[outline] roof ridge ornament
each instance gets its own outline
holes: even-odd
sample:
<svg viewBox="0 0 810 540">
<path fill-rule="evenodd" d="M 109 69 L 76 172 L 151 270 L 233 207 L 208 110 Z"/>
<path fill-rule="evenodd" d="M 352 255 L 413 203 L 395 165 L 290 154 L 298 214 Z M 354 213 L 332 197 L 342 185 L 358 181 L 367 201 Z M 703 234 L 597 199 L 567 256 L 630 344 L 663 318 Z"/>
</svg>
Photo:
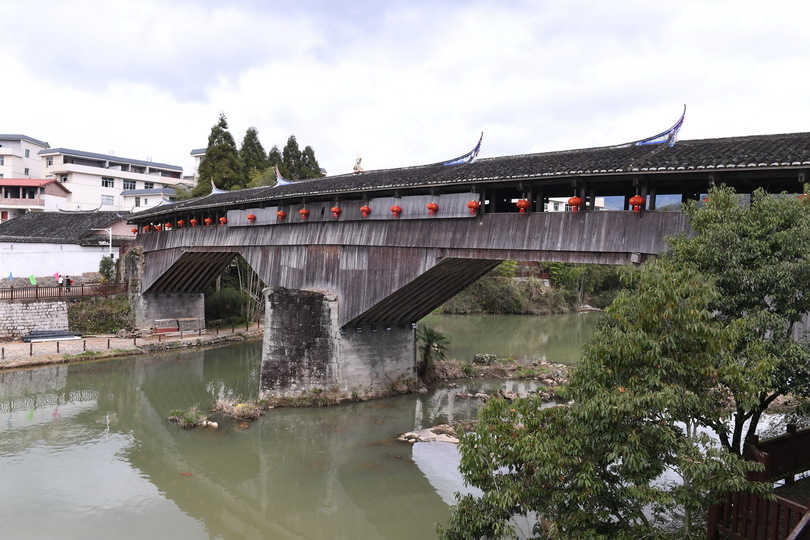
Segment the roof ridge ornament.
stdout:
<svg viewBox="0 0 810 540">
<path fill-rule="evenodd" d="M 471 163 L 475 160 L 480 150 L 482 142 L 483 135 L 483 131 L 476 146 L 469 152 L 463 155 L 442 163 L 446 166 L 451 165 Z"/>
<path fill-rule="evenodd" d="M 685 119 L 686 107 L 685 103 L 682 114 L 676 123 L 670 128 L 665 131 L 653 136 L 631 143 L 636 146 L 658 144 L 667 143 L 668 148 L 675 145 L 677 141 L 677 135 Z"/>
<path fill-rule="evenodd" d="M 211 179 L 211 187 L 212 185 L 211 195 L 216 194 L 226 193 L 226 190 L 219 189 L 214 183 L 213 179 Z"/>
<path fill-rule="evenodd" d="M 282 177 L 279 170 L 277 163 L 275 166 L 276 182 L 276 184 L 272 187 L 275 187 L 292 184 L 293 182 L 289 181 Z"/>
</svg>

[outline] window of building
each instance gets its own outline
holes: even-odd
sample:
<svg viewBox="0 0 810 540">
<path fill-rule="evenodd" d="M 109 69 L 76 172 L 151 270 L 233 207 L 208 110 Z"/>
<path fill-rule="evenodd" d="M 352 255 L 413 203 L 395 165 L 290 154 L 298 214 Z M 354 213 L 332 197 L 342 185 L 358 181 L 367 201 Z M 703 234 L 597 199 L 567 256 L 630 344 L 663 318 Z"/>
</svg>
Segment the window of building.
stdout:
<svg viewBox="0 0 810 540">
<path fill-rule="evenodd" d="M 101 180 L 102 187 L 110 188 L 114 188 L 114 178 L 108 177 L 102 177 Z"/>
<path fill-rule="evenodd" d="M 0 166 L 3 166 L 4 164 L 4 156 L 0 156 Z"/>
<path fill-rule="evenodd" d="M 29 168 L 24 168 L 24 174 L 25 176 L 29 176 L 30 175 L 30 171 Z"/>
<path fill-rule="evenodd" d="M 123 180 L 123 190 L 135 190 L 136 188 L 136 184 L 134 180 L 125 180 L 127 179 Z"/>
<path fill-rule="evenodd" d="M 144 189 L 154 189 L 154 182 L 144 182 Z"/>
<path fill-rule="evenodd" d="M 110 206 L 114 205 L 114 197 L 110 195 L 101 195 L 101 205 L 105 205 Z"/>
<path fill-rule="evenodd" d="M 555 211 L 559 211 L 559 202 L 554 202 L 553 205 L 553 210 Z"/>
<path fill-rule="evenodd" d="M 63 183 L 68 181 L 68 175 L 61 175 L 60 178 L 60 182 L 62 182 Z"/>
<path fill-rule="evenodd" d="M 46 165 L 47 167 L 51 167 L 53 164 L 53 159 L 52 157 L 48 157 L 47 159 L 46 157 Z"/>
<path fill-rule="evenodd" d="M 135 207 L 139 207 L 141 206 L 141 202 L 140 197 L 135 197 L 134 205 Z"/>
<path fill-rule="evenodd" d="M 29 158 L 30 156 L 30 149 L 25 149 L 25 158 Z"/>
<path fill-rule="evenodd" d="M 144 206 L 148 205 L 148 198 L 144 198 L 143 201 Z"/>
</svg>

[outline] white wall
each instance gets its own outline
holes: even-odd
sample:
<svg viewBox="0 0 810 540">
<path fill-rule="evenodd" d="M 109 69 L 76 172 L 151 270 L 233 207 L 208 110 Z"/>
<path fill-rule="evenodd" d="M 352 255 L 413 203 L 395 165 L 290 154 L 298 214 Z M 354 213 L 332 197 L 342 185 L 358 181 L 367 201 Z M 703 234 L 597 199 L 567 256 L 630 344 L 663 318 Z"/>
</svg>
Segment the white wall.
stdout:
<svg viewBox="0 0 810 540">
<path fill-rule="evenodd" d="M 71 244 L 15 243 L 0 242 L 0 280 L 7 280 L 10 272 L 15 279 L 33 275 L 37 277 L 46 277 L 58 272 L 63 275 L 80 275 L 85 272 L 97 272 L 102 257 L 109 255 L 109 246 L 87 247 Z M 116 259 L 119 257 L 118 248 L 113 247 L 113 253 Z"/>
</svg>

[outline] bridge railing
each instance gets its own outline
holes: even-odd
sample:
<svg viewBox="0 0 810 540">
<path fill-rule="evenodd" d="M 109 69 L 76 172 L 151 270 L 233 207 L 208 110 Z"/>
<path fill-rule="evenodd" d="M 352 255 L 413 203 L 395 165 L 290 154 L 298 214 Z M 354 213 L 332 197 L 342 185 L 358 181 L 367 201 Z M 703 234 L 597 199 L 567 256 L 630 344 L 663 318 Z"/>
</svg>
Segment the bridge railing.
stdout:
<svg viewBox="0 0 810 540">
<path fill-rule="evenodd" d="M 68 286 L 47 286 L 13 287 L 0 288 L 0 300 L 35 299 L 70 298 L 84 296 L 104 296 L 118 294 L 127 294 L 127 283 L 105 283 L 103 284 L 84 284 Z"/>
</svg>

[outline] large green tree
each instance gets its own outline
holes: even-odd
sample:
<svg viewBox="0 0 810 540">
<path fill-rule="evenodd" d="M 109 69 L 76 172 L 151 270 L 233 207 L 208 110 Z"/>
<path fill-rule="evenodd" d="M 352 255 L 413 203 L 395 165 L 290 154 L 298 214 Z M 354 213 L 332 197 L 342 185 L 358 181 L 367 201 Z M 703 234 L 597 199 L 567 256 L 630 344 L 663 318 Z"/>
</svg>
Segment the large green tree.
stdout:
<svg viewBox="0 0 810 540">
<path fill-rule="evenodd" d="M 462 472 L 467 482 L 484 490 L 483 497 L 462 496 L 453 510 L 449 527 L 440 531 L 442 538 L 498 538 L 509 532 L 517 516 L 542 516 L 531 533 L 541 538 L 690 538 L 703 534 L 694 527 L 714 495 L 733 490 L 766 491 L 768 486 L 746 483 L 744 473 L 756 465 L 741 460 L 744 438 L 755 433 L 761 416 L 779 395 L 810 396 L 810 351 L 806 342 L 796 341 L 799 321 L 810 311 L 810 297 L 805 291 L 810 279 L 810 207 L 807 196 L 770 195 L 760 190 L 745 199 L 726 186 L 711 189 L 706 200 L 685 206 L 693 232 L 671 240 L 669 254 L 634 271 L 629 284 L 609 309 L 574 373 L 569 388 L 572 405 L 542 410 L 537 399 L 518 400 L 513 405 L 495 399 L 484 408 L 477 428 L 461 438 Z M 669 528 L 656 526 L 657 517 L 670 524 Z"/>
<path fill-rule="evenodd" d="M 728 325 L 714 317 L 711 307 L 718 295 L 710 280 L 702 279 L 691 271 L 663 262 L 646 265 L 626 277 L 631 288 L 622 292 L 606 312 L 594 339 L 586 346 L 581 363 L 574 372 L 568 389 L 572 404 L 545 409 L 537 396 L 513 401 L 492 398 L 483 409 L 475 429 L 461 436 L 461 471 L 467 483 L 484 491 L 482 496 L 459 496 L 447 527 L 438 529 L 442 539 L 502 538 L 514 536 L 516 525 L 525 524 L 525 536 L 563 540 L 693 537 L 696 519 L 715 493 L 741 489 L 764 491 L 768 487 L 748 483 L 744 475 L 757 466 L 711 442 L 698 419 L 722 416 L 724 392 L 718 390 L 719 380 L 745 376 L 730 356 L 740 338 L 740 326 Z"/>
<path fill-rule="evenodd" d="M 727 324 L 741 324 L 746 329 L 735 351 L 734 361 L 750 375 L 743 381 L 720 381 L 731 393 L 734 404 L 732 428 L 718 419 L 706 420 L 730 450 L 740 455 L 746 436 L 756 433 L 761 416 L 776 398 L 788 394 L 810 397 L 810 350 L 806 342 L 798 342 L 794 339 L 797 325 L 810 310 L 810 295 L 806 292 L 810 279 L 810 203 L 806 195 L 770 195 L 761 190 L 755 191 L 747 201 L 726 186 L 711 189 L 704 203 L 691 202 L 684 210 L 689 217 L 694 234 L 670 240 L 671 250 L 668 256 L 673 262 L 715 280 L 719 294 L 710 306 L 717 319 Z"/>
<path fill-rule="evenodd" d="M 242 188 L 247 183 L 247 179 L 244 175 L 235 141 L 233 137 L 228 130 L 228 124 L 224 113 L 220 113 L 219 120 L 211 129 L 206 152 L 201 161 L 198 170 L 198 181 L 192 192 L 193 197 L 197 197 L 209 194 L 212 190 L 212 182 L 217 188 L 225 190 Z"/>
</svg>

